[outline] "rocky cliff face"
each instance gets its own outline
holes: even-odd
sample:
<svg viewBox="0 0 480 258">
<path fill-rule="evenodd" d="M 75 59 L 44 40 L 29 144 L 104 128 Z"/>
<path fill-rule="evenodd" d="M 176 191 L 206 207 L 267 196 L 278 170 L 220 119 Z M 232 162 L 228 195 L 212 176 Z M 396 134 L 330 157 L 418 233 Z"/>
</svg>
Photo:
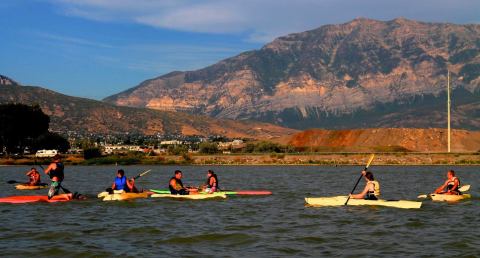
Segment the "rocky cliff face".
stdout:
<svg viewBox="0 0 480 258">
<path fill-rule="evenodd" d="M 143 82 L 136 87 L 105 99 L 105 101 L 119 105 L 149 108 L 163 110 L 179 110 L 221 118 L 244 119 L 254 119 L 297 128 L 319 127 L 332 128 L 373 127 L 436 127 L 444 125 L 446 76 L 448 68 L 452 73 L 452 86 L 459 94 L 454 94 L 454 111 L 458 116 L 458 127 L 479 129 L 480 83 L 480 25 L 460 25 L 441 23 L 425 23 L 400 18 L 386 22 L 360 18 L 344 24 L 323 26 L 317 29 L 280 37 L 259 50 L 246 52 L 200 70 L 187 72 L 175 72 Z M 436 113 L 431 115 L 427 110 Z"/>
<path fill-rule="evenodd" d="M 288 142 L 295 147 L 316 148 L 321 150 L 350 151 L 362 151 L 366 152 L 375 151 L 379 152 L 404 151 L 431 152 L 447 152 L 447 130 L 435 128 L 429 129 L 395 128 L 377 128 L 373 129 L 335 130 L 324 130 L 314 129 L 308 130 L 295 134 Z M 452 130 L 452 152 L 475 152 L 480 151 L 480 131 Z"/>
<path fill-rule="evenodd" d="M 109 134 L 119 134 L 132 133 L 148 135 L 164 134 L 171 135 L 196 135 L 203 136 L 220 135 L 231 138 L 273 139 L 287 136 L 297 131 L 265 123 L 246 121 L 236 121 L 225 119 L 217 119 L 204 116 L 187 114 L 178 112 L 162 111 L 142 108 L 122 107 L 115 106 L 104 102 L 69 96 L 39 87 L 12 85 L 0 86 L 0 104 L 11 103 L 20 103 L 30 105 L 39 105 L 44 112 L 51 117 L 50 128 L 55 131 L 73 131 L 86 133 Z"/>
</svg>

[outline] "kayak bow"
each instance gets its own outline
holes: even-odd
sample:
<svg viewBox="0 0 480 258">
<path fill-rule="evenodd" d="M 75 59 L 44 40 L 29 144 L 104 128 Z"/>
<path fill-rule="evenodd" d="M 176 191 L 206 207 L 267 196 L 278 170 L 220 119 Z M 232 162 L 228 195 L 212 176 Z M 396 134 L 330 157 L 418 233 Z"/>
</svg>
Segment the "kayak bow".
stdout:
<svg viewBox="0 0 480 258">
<path fill-rule="evenodd" d="M 57 202 L 64 202 L 72 200 L 72 195 L 70 194 L 59 194 L 61 195 L 56 195 L 52 197 L 49 201 L 48 196 L 12 196 L 0 198 L 0 203 L 22 203 L 43 202 L 50 202 L 48 203 Z"/>
</svg>

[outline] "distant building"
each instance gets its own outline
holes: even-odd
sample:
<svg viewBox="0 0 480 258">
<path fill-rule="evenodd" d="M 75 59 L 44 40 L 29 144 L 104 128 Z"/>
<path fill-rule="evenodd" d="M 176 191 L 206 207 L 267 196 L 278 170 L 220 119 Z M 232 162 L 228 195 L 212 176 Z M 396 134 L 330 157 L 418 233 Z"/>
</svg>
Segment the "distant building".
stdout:
<svg viewBox="0 0 480 258">
<path fill-rule="evenodd" d="M 145 152 L 145 147 L 143 147 L 135 145 L 105 145 L 104 148 L 104 153 L 106 154 L 121 153 L 125 153 L 130 151 L 139 152 Z"/>
<path fill-rule="evenodd" d="M 35 155 L 37 157 L 54 157 L 57 153 L 58 155 L 58 151 L 56 150 L 38 150 Z"/>
<path fill-rule="evenodd" d="M 232 149 L 239 149 L 244 147 L 245 146 L 244 141 L 240 139 L 237 139 L 230 142 L 219 142 L 218 144 L 218 148 L 221 150 L 227 150 L 231 148 Z"/>
<path fill-rule="evenodd" d="M 161 141 L 160 144 L 161 145 L 182 145 L 183 143 L 183 141 L 175 140 L 169 140 L 165 141 Z"/>
</svg>

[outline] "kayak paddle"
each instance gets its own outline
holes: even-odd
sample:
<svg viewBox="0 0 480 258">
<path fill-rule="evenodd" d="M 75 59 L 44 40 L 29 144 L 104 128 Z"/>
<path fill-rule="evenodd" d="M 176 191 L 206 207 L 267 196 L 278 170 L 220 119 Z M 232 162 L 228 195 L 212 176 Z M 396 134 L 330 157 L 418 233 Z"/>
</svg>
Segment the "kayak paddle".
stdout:
<svg viewBox="0 0 480 258">
<path fill-rule="evenodd" d="M 364 169 L 366 171 L 370 165 L 373 160 L 375 156 L 373 153 L 370 157 L 370 158 L 367 163 Z M 361 174 L 352 190 L 350 194 L 353 194 L 362 177 L 363 177 L 363 174 Z M 349 195 L 344 205 L 347 205 L 350 198 L 350 195 Z"/>
<path fill-rule="evenodd" d="M 468 185 L 465 185 L 461 187 L 458 190 L 461 192 L 467 192 L 470 188 L 472 186 Z M 430 195 L 428 194 L 421 194 L 423 195 L 418 195 L 417 198 L 426 198 Z"/>
<path fill-rule="evenodd" d="M 29 182 L 21 182 L 14 180 L 10 180 L 6 182 L 9 184 L 29 184 Z M 36 185 L 31 185 L 34 186 L 46 186 L 49 184 L 45 183 L 40 183 Z"/>
<path fill-rule="evenodd" d="M 151 169 L 150 169 L 148 170 L 147 170 L 139 174 L 132 179 L 136 179 L 145 175 L 151 171 Z"/>
</svg>

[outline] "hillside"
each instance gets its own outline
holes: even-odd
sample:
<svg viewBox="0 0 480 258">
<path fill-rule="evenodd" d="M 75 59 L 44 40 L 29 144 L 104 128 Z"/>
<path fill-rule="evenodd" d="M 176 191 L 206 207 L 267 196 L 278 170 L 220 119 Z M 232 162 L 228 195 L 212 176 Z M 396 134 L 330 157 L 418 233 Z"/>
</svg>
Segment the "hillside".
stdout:
<svg viewBox="0 0 480 258">
<path fill-rule="evenodd" d="M 314 127 L 329 128 L 412 127 L 422 128 L 444 127 L 446 80 L 447 69 L 452 71 L 454 125 L 459 128 L 480 130 L 480 25 L 459 25 L 444 23 L 427 23 L 400 18 L 389 21 L 382 21 L 360 18 L 344 24 L 328 25 L 313 30 L 280 37 L 258 50 L 243 53 L 200 70 L 184 72 L 174 72 L 146 81 L 135 87 L 104 99 L 108 102 L 123 106 L 144 107 L 161 110 L 178 110 L 220 118 L 243 119 L 255 119 L 293 128 L 305 129 Z"/>
<path fill-rule="evenodd" d="M 148 135 L 163 134 L 200 135 L 204 136 L 213 135 L 222 135 L 230 138 L 239 137 L 258 139 L 269 139 L 287 135 L 296 131 L 269 124 L 245 121 L 221 120 L 203 116 L 199 116 L 175 112 L 170 112 L 128 107 L 118 107 L 104 102 L 64 95 L 53 91 L 38 87 L 11 85 L 1 85 L 0 90 L 0 104 L 9 103 L 38 104 L 51 119 L 50 128 L 55 131 L 67 131 L 86 132 L 102 134 L 114 134 L 135 133 Z"/>
<path fill-rule="evenodd" d="M 399 128 L 378 128 L 376 129 L 336 130 L 324 130 L 316 129 L 308 130 L 294 135 L 288 142 L 294 146 L 299 147 L 315 147 L 320 150 L 359 151 L 407 151 L 430 152 L 447 152 L 447 131 L 444 129 L 421 129 Z M 480 151 L 480 131 L 452 130 L 452 141 L 451 150 L 454 152 L 473 152 Z"/>
</svg>

